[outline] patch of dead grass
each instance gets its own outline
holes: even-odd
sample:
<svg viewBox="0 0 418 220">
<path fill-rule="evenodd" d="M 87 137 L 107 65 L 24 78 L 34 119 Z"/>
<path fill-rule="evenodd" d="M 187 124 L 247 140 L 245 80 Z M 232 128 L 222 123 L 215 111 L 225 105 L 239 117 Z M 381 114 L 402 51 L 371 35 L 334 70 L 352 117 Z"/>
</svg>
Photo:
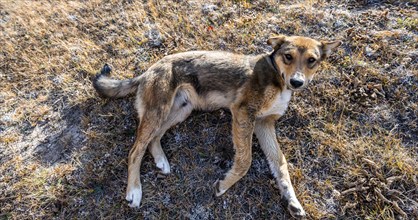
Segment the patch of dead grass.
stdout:
<svg viewBox="0 0 418 220">
<path fill-rule="evenodd" d="M 142 218 L 290 218 L 280 202 L 280 196 L 263 155 L 255 142 L 253 165 L 248 174 L 223 197 L 214 199 L 211 184 L 231 166 L 230 114 L 224 110 L 208 113 L 193 114 L 189 119 L 169 131 L 162 141 L 173 170 L 173 174 L 161 179 L 149 154 L 145 156 L 142 171 L 144 198 L 140 210 L 131 210 L 124 204 L 123 197 L 126 180 L 126 157 L 135 132 L 135 116 L 132 106 L 132 98 L 121 100 L 101 100 L 94 91 L 90 79 L 104 63 L 111 63 L 115 70 L 114 78 L 128 78 L 138 75 L 163 56 L 187 50 L 225 50 L 248 54 L 267 52 L 266 40 L 271 34 L 303 35 L 326 39 L 339 38 L 345 43 L 325 64 L 310 88 L 295 95 L 288 113 L 277 123 L 278 138 L 290 164 L 291 175 L 298 197 L 312 219 L 355 217 L 369 219 L 418 218 L 417 145 L 417 56 L 416 9 L 403 3 L 388 4 L 339 1 L 229 1 L 193 2 L 179 1 L 92 1 L 0 1 L 0 78 L 1 82 L 0 95 L 0 217 L 8 219 L 47 218 Z M 203 11 L 204 4 L 216 5 L 215 10 Z"/>
</svg>

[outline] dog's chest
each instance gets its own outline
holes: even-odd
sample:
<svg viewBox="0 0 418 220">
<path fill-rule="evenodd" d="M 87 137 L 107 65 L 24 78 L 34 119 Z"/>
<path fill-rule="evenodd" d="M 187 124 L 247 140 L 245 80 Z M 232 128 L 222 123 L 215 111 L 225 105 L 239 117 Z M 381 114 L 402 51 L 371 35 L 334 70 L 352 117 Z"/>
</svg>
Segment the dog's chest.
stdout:
<svg viewBox="0 0 418 220">
<path fill-rule="evenodd" d="M 291 98 L 292 92 L 289 90 L 285 90 L 280 93 L 276 95 L 270 103 L 270 104 L 265 107 L 262 108 L 258 115 L 259 117 L 263 117 L 271 115 L 283 115 L 287 109 L 288 108 L 288 104 Z"/>
</svg>

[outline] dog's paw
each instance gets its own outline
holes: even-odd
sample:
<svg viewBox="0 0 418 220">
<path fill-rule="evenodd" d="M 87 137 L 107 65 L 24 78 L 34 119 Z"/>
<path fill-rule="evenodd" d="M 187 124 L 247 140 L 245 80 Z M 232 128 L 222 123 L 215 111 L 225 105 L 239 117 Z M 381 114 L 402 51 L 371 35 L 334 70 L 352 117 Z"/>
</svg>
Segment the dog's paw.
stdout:
<svg viewBox="0 0 418 220">
<path fill-rule="evenodd" d="M 155 159 L 156 166 L 160 169 L 162 174 L 168 174 L 172 171 L 170 171 L 170 166 L 168 160 L 164 157 L 160 157 Z"/>
<path fill-rule="evenodd" d="M 133 187 L 127 190 L 126 197 L 127 202 L 128 200 L 128 205 L 132 208 L 137 208 L 141 205 L 140 204 L 142 197 L 142 189 L 139 185 L 139 187 Z"/>
<path fill-rule="evenodd" d="M 225 193 L 227 191 L 223 189 L 221 189 L 221 186 L 220 181 L 218 178 L 218 180 L 214 182 L 213 186 L 215 189 L 215 195 L 218 197 Z"/>
<path fill-rule="evenodd" d="M 296 200 L 290 200 L 287 207 L 290 213 L 294 218 L 301 219 L 306 217 L 306 214 L 300 203 Z"/>
</svg>

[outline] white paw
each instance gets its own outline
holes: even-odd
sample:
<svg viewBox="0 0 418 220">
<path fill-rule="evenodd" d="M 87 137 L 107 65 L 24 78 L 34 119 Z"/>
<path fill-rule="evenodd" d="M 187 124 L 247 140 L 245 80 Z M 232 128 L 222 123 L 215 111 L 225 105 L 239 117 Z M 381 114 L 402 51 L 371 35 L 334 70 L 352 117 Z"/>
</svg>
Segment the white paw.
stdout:
<svg viewBox="0 0 418 220">
<path fill-rule="evenodd" d="M 165 158 L 167 157 L 157 157 L 159 158 L 155 158 L 155 162 L 157 167 L 160 169 L 163 174 L 169 174 L 170 172 L 170 166 L 167 159 Z"/>
<path fill-rule="evenodd" d="M 288 209 L 291 215 L 295 218 L 300 219 L 306 217 L 306 214 L 303 208 L 297 199 L 290 199 L 289 203 L 288 204 Z"/>
<path fill-rule="evenodd" d="M 141 205 L 140 204 L 142 196 L 142 187 L 140 186 L 138 187 L 132 187 L 131 189 L 127 190 L 126 197 L 127 202 L 128 200 L 128 205 L 132 208 L 137 208 Z"/>
</svg>

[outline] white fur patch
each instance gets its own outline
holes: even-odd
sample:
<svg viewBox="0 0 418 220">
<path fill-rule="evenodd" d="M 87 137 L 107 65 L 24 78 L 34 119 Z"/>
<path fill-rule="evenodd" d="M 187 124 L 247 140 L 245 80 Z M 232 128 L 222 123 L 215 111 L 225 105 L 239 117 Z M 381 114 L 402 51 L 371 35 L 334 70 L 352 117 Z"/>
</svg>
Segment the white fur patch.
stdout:
<svg viewBox="0 0 418 220">
<path fill-rule="evenodd" d="M 291 90 L 285 90 L 276 96 L 276 97 L 273 103 L 268 109 L 264 109 L 260 112 L 259 117 L 263 117 L 271 115 L 283 115 L 287 109 L 288 108 L 288 104 L 291 98 L 292 92 Z"/>
<path fill-rule="evenodd" d="M 296 198 L 294 199 L 290 199 L 289 202 L 288 207 L 289 211 L 293 217 L 298 218 L 300 218 L 302 216 L 306 216 L 306 213 L 298 200 Z M 294 210 L 295 207 L 297 209 L 296 213 Z M 290 209 L 291 206 L 294 207 L 293 209 Z"/>
<path fill-rule="evenodd" d="M 287 199 L 297 200 L 292 184 L 282 177 L 279 177 L 278 180 L 279 189 L 280 189 L 282 197 L 286 198 Z"/>
<path fill-rule="evenodd" d="M 157 167 L 160 169 L 163 174 L 169 174 L 170 172 L 170 166 L 168 161 L 165 156 L 159 156 L 154 159 Z"/>
<path fill-rule="evenodd" d="M 141 205 L 140 204 L 142 197 L 142 187 L 140 186 L 138 187 L 132 188 L 132 189 L 128 191 L 126 195 L 126 199 L 129 203 L 129 206 L 133 208 L 137 208 Z"/>
</svg>

